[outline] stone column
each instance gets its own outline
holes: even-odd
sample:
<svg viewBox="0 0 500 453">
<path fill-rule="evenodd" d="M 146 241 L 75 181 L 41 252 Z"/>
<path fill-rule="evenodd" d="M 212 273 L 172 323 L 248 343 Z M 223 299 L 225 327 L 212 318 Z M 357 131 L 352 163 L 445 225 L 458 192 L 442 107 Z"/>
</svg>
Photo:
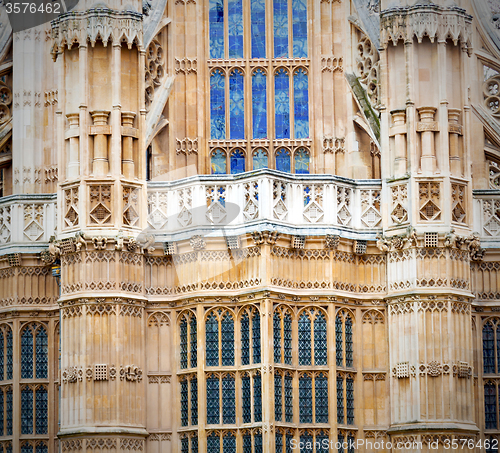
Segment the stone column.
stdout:
<svg viewBox="0 0 500 453">
<path fill-rule="evenodd" d="M 79 141 L 79 113 L 71 113 L 66 115 L 69 123 L 69 129 L 66 134 L 66 138 L 69 139 L 69 150 L 67 164 L 67 179 L 73 179 L 78 177 L 80 172 L 80 164 Z"/>
<path fill-rule="evenodd" d="M 99 176 L 103 176 L 108 174 L 109 170 L 107 135 L 109 135 L 108 117 L 110 112 L 108 111 L 96 110 L 91 113 L 93 121 L 93 126 L 92 131 L 95 135 L 94 140 L 93 166 L 92 170 L 94 175 Z"/>
<path fill-rule="evenodd" d="M 122 129 L 123 127 L 122 136 L 122 172 L 124 177 L 129 179 L 133 179 L 135 175 L 135 168 L 133 152 L 134 148 L 133 138 L 131 134 L 130 135 L 126 134 L 127 130 L 131 130 L 133 127 L 133 125 L 136 114 L 132 112 L 122 112 Z"/>
<path fill-rule="evenodd" d="M 420 121 L 417 125 L 417 132 L 421 132 L 421 170 L 424 172 L 433 173 L 436 168 L 436 160 L 435 139 L 434 134 L 438 129 L 437 123 L 433 120 L 437 109 L 433 107 L 421 107 L 417 109 L 420 117 Z"/>
<path fill-rule="evenodd" d="M 449 136 L 449 149 L 450 171 L 455 176 L 462 176 L 463 172 L 462 167 L 463 156 L 462 155 L 462 149 L 459 136 L 462 135 L 462 127 L 458 122 L 461 111 L 460 109 L 448 109 L 448 116 L 449 122 L 448 126 Z"/>
<path fill-rule="evenodd" d="M 395 110 L 391 112 L 393 126 L 390 128 L 390 135 L 394 135 L 394 175 L 397 177 L 405 174 L 407 170 L 406 143 L 406 110 Z"/>
</svg>

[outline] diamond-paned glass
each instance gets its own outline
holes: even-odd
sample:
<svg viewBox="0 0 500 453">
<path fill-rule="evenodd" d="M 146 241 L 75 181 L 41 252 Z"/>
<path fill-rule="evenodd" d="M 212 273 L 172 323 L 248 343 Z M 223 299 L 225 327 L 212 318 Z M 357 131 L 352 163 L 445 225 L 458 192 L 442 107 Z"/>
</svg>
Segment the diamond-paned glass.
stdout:
<svg viewBox="0 0 500 453">
<path fill-rule="evenodd" d="M 12 380 L 13 372 L 13 339 L 12 332 L 9 328 L 8 334 L 7 332 L 6 349 L 6 379 L 10 380 L 11 378 Z"/>
<path fill-rule="evenodd" d="M 234 323 L 233 319 L 230 315 L 226 313 L 223 317 L 221 321 L 221 332 L 222 366 L 234 366 Z"/>
<path fill-rule="evenodd" d="M 211 377 L 206 380 L 207 394 L 207 424 L 220 424 L 220 414 L 219 395 L 220 397 L 219 388 L 219 379 L 215 377 Z"/>
<path fill-rule="evenodd" d="M 282 397 L 283 399 L 282 391 L 283 393 L 282 386 L 282 376 L 277 373 L 274 377 L 274 396 L 275 418 L 276 421 L 282 421 L 282 410 L 283 412 L 282 403 Z"/>
<path fill-rule="evenodd" d="M 344 436 L 339 434 L 337 439 L 339 447 L 338 449 L 338 453 L 345 453 L 344 444 L 345 446 L 344 440 Z"/>
<path fill-rule="evenodd" d="M 30 443 L 25 442 L 21 447 L 21 453 L 33 453 L 33 448 Z"/>
<path fill-rule="evenodd" d="M 188 324 L 185 318 L 180 322 L 180 366 L 182 370 L 188 367 Z"/>
<path fill-rule="evenodd" d="M 12 389 L 8 389 L 6 393 L 6 435 L 12 435 L 13 429 L 13 394 Z"/>
<path fill-rule="evenodd" d="M 304 434 L 300 436 L 300 442 L 299 446 L 301 446 L 300 450 L 300 453 L 310 453 L 314 450 L 313 437 L 308 434 Z"/>
<path fill-rule="evenodd" d="M 223 439 L 223 453 L 236 453 L 236 438 L 232 435 L 226 435 Z"/>
<path fill-rule="evenodd" d="M 206 362 L 207 366 L 219 366 L 219 328 L 218 321 L 214 313 L 211 313 L 206 322 Z"/>
<path fill-rule="evenodd" d="M 190 363 L 191 367 L 193 368 L 197 367 L 197 323 L 196 318 L 192 317 L 190 323 L 190 354 L 191 352 Z"/>
<path fill-rule="evenodd" d="M 181 439 L 181 453 L 189 453 L 189 438 L 185 437 Z"/>
<path fill-rule="evenodd" d="M 4 380 L 5 378 L 5 368 L 4 370 L 5 364 L 5 357 L 4 353 L 5 349 L 4 334 L 0 330 L 0 380 Z"/>
<path fill-rule="evenodd" d="M 249 376 L 245 376 L 241 378 L 242 386 L 242 411 L 243 423 L 251 423 L 251 384 Z"/>
<path fill-rule="evenodd" d="M 252 343 L 253 363 L 255 364 L 261 362 L 261 340 L 260 319 L 260 315 L 258 312 L 253 314 L 252 321 Z"/>
<path fill-rule="evenodd" d="M 307 46 L 307 7 L 306 0 L 292 0 L 292 12 L 293 22 L 292 26 L 293 42 L 293 58 L 307 58 L 308 53 Z"/>
<path fill-rule="evenodd" d="M 191 453 L 198 453 L 198 438 L 197 433 L 195 436 L 191 438 Z"/>
<path fill-rule="evenodd" d="M 33 391 L 29 388 L 25 387 L 21 392 L 21 434 L 33 434 Z"/>
<path fill-rule="evenodd" d="M 497 371 L 495 372 L 499 373 L 500 371 L 500 323 L 497 327 L 496 332 L 496 359 Z"/>
<path fill-rule="evenodd" d="M 282 453 L 283 451 L 283 435 L 280 433 L 278 431 L 275 435 L 275 453 Z"/>
<path fill-rule="evenodd" d="M 289 423 L 293 422 L 293 380 L 292 376 L 285 375 L 284 384 L 284 389 L 285 411 L 285 422 Z"/>
<path fill-rule="evenodd" d="M 349 435 L 347 438 L 348 452 L 349 453 L 355 453 L 355 439 L 354 437 Z"/>
<path fill-rule="evenodd" d="M 0 389 L 0 436 L 4 436 L 4 424 L 5 426 L 4 419 L 4 393 L 3 389 Z"/>
<path fill-rule="evenodd" d="M 6 445 L 5 446 L 5 453 L 12 453 L 12 443 L 10 442 Z"/>
<path fill-rule="evenodd" d="M 241 333 L 241 357 L 242 365 L 246 365 L 250 364 L 250 330 L 249 318 L 248 313 L 244 313 L 241 319 L 240 327 Z"/>
<path fill-rule="evenodd" d="M 220 453 L 220 439 L 218 434 L 213 433 L 208 436 L 207 437 L 207 453 Z"/>
<path fill-rule="evenodd" d="M 348 315 L 345 320 L 345 336 L 346 358 L 346 367 L 353 367 L 353 341 L 352 320 Z"/>
<path fill-rule="evenodd" d="M 313 419 L 313 393 L 312 378 L 308 376 L 303 376 L 299 378 L 299 419 L 300 423 L 312 423 Z"/>
<path fill-rule="evenodd" d="M 314 364 L 318 366 L 327 365 L 327 324 L 324 315 L 320 311 L 317 315 L 314 321 Z"/>
<path fill-rule="evenodd" d="M 288 0 L 273 0 L 273 17 L 274 21 L 273 25 L 274 35 L 274 58 L 288 58 Z"/>
<path fill-rule="evenodd" d="M 36 446 L 35 453 L 48 453 L 48 446 L 44 443 L 40 443 Z"/>
<path fill-rule="evenodd" d="M 343 364 L 343 329 L 341 316 L 337 315 L 335 322 L 336 347 L 336 365 L 341 367 Z"/>
<path fill-rule="evenodd" d="M 285 452 L 288 453 L 293 453 L 292 444 L 293 436 L 290 434 L 286 434 L 285 441 L 286 439 L 285 448 Z"/>
<path fill-rule="evenodd" d="M 274 363 L 281 363 L 281 351 L 282 347 L 281 342 L 281 318 L 279 313 L 275 312 L 273 316 L 273 337 L 274 359 Z"/>
<path fill-rule="evenodd" d="M 317 434 L 315 440 L 319 445 L 319 449 L 317 446 L 316 450 L 316 453 L 326 453 L 330 451 L 329 442 L 329 438 L 328 434 L 323 432 L 322 434 Z"/>
<path fill-rule="evenodd" d="M 229 58 L 243 58 L 243 13 L 242 0 L 227 0 L 228 8 L 228 27 L 229 49 Z"/>
<path fill-rule="evenodd" d="M 295 158 L 294 162 L 295 168 L 295 174 L 310 174 L 310 156 L 308 151 L 304 148 L 300 148 L 295 154 Z M 297 118 L 296 121 L 297 123 Z M 297 128 L 296 131 L 297 133 Z"/>
<path fill-rule="evenodd" d="M 328 380 L 326 376 L 317 376 L 315 379 L 315 423 L 328 423 Z"/>
<path fill-rule="evenodd" d="M 298 326 L 298 339 L 299 365 L 311 365 L 311 321 L 307 313 L 303 312 L 299 319 Z"/>
<path fill-rule="evenodd" d="M 485 429 L 497 429 L 497 406 L 496 387 L 493 383 L 489 383 L 484 385 L 484 392 L 485 414 Z"/>
<path fill-rule="evenodd" d="M 284 363 L 290 365 L 292 364 L 292 321 L 291 317 L 288 313 L 284 315 L 283 322 L 283 326 L 284 348 Z"/>
<path fill-rule="evenodd" d="M 210 117 L 211 139 L 222 140 L 226 139 L 225 124 L 225 76 L 221 69 L 214 69 L 211 74 L 210 79 Z M 220 174 L 215 172 L 212 166 L 212 174 Z"/>
<path fill-rule="evenodd" d="M 262 434 L 258 433 L 257 432 L 254 436 L 254 453 L 262 453 L 263 449 L 262 451 L 263 444 L 262 446 Z"/>
<path fill-rule="evenodd" d="M 229 96 L 230 100 L 229 105 L 229 113 L 230 139 L 245 139 L 244 114 L 244 79 L 242 70 L 238 69 L 234 69 L 230 71 L 229 82 Z M 231 164 L 231 173 L 233 173 L 233 167 Z M 239 173 L 239 171 L 235 171 L 234 173 Z"/>
<path fill-rule="evenodd" d="M 284 68 L 280 67 L 275 73 L 274 79 L 275 87 L 275 137 L 278 139 L 290 139 L 290 80 L 288 71 Z"/>
<path fill-rule="evenodd" d="M 189 411 L 188 400 L 188 382 L 189 381 L 185 380 L 180 383 L 181 389 L 181 397 L 180 401 L 181 411 L 181 426 L 188 426 L 188 415 Z"/>
<path fill-rule="evenodd" d="M 344 399 L 344 381 L 341 377 L 337 377 L 337 423 L 342 424 L 346 423 L 345 422 Z"/>
<path fill-rule="evenodd" d="M 36 379 L 46 379 L 48 375 L 48 339 L 46 329 L 42 327 L 38 331 L 36 337 Z"/>
<path fill-rule="evenodd" d="M 222 416 L 224 424 L 235 424 L 235 378 L 231 376 L 227 376 L 222 379 Z"/>
<path fill-rule="evenodd" d="M 261 376 L 255 375 L 253 379 L 253 387 L 254 409 L 254 422 L 262 422 L 262 387 Z"/>
<path fill-rule="evenodd" d="M 224 4 L 223 0 L 209 0 L 209 29 L 210 51 L 210 59 L 220 59 L 224 58 Z"/>
<path fill-rule="evenodd" d="M 243 453 L 253 453 L 252 450 L 252 437 L 250 434 L 246 434 L 244 435 L 243 436 Z"/>
<path fill-rule="evenodd" d="M 197 379 L 193 377 L 190 381 L 190 387 L 191 409 L 191 425 L 195 426 L 196 425 L 198 424 L 198 390 Z"/>
<path fill-rule="evenodd" d="M 266 43 L 265 0 L 252 0 L 251 5 L 251 46 L 252 50 L 251 54 L 252 58 L 266 58 Z"/>
<path fill-rule="evenodd" d="M 29 328 L 25 328 L 21 336 L 21 379 L 29 379 L 33 378 L 33 336 L 32 332 Z"/>
<path fill-rule="evenodd" d="M 36 434 L 48 434 L 48 393 L 46 388 L 41 387 L 36 390 L 35 396 L 36 398 L 36 423 L 35 421 L 36 429 Z"/>
<path fill-rule="evenodd" d="M 346 391 L 347 425 L 354 425 L 354 386 L 353 379 L 347 378 L 346 381 Z"/>
<path fill-rule="evenodd" d="M 263 69 L 259 68 L 252 73 L 252 116 L 253 138 L 267 138 L 267 78 Z M 256 169 L 254 164 L 254 170 Z"/>
<path fill-rule="evenodd" d="M 300 68 L 295 71 L 293 76 L 294 90 L 294 137 L 298 139 L 309 138 L 309 123 L 308 82 L 308 73 L 302 68 Z M 295 172 L 304 174 L 309 172 L 309 156 L 303 148 L 301 155 L 296 154 L 296 159 Z"/>
<path fill-rule="evenodd" d="M 253 170 L 257 170 L 268 167 L 268 154 L 265 150 L 261 149 L 257 149 L 253 154 Z"/>
</svg>

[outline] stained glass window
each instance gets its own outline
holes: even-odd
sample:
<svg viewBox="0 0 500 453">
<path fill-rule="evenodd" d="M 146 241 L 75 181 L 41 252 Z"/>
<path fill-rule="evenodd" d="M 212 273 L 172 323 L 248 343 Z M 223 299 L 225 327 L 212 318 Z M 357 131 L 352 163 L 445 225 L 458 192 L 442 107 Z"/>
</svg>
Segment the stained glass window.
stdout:
<svg viewBox="0 0 500 453">
<path fill-rule="evenodd" d="M 246 434 L 244 435 L 243 436 L 243 453 L 253 453 L 252 450 L 252 437 L 250 434 Z"/>
<path fill-rule="evenodd" d="M 299 365 L 311 365 L 311 322 L 309 317 L 307 313 L 303 312 L 299 318 L 298 327 L 298 336 L 299 344 L 298 342 L 299 356 Z"/>
<path fill-rule="evenodd" d="M 243 72 L 239 69 L 234 69 L 230 72 L 229 83 L 229 93 L 230 103 L 229 107 L 230 119 L 230 139 L 245 139 L 244 120 L 244 81 Z"/>
<path fill-rule="evenodd" d="M 277 373 L 274 377 L 274 395 L 275 417 L 275 421 L 282 421 L 282 376 Z"/>
<path fill-rule="evenodd" d="M 337 423 L 342 424 L 345 422 L 344 409 L 344 382 L 342 378 L 338 376 L 337 377 Z"/>
<path fill-rule="evenodd" d="M 293 420 L 293 377 L 287 374 L 285 377 L 284 386 L 285 408 L 285 421 L 290 424 Z"/>
<path fill-rule="evenodd" d="M 303 68 L 299 68 L 294 73 L 294 134 L 295 138 L 309 138 L 309 121 L 308 98 L 308 76 L 306 72 Z M 302 0 L 293 0 L 296 1 L 304 1 Z"/>
<path fill-rule="evenodd" d="M 47 333 L 45 328 L 41 327 L 38 331 L 36 335 L 36 379 L 46 379 L 48 375 L 48 340 Z"/>
<path fill-rule="evenodd" d="M 253 154 L 253 170 L 257 170 L 268 167 L 268 155 L 266 151 L 262 149 L 257 149 Z"/>
<path fill-rule="evenodd" d="M 274 58 L 288 58 L 288 0 L 274 0 L 273 9 L 274 25 Z"/>
<path fill-rule="evenodd" d="M 212 152 L 211 159 L 211 168 L 212 174 L 226 174 L 227 163 L 226 162 L 226 153 L 219 149 L 217 149 Z"/>
<path fill-rule="evenodd" d="M 308 376 L 301 376 L 299 379 L 299 417 L 300 423 L 313 423 L 312 413 L 313 414 L 313 398 L 312 378 Z"/>
<path fill-rule="evenodd" d="M 222 416 L 224 424 L 231 424 L 235 423 L 235 381 L 233 376 L 227 376 L 222 379 Z"/>
<path fill-rule="evenodd" d="M 291 167 L 291 163 L 290 152 L 284 148 L 279 148 L 276 154 L 276 168 L 277 170 L 285 172 L 290 173 Z"/>
<path fill-rule="evenodd" d="M 220 453 L 220 440 L 219 435 L 215 433 L 212 433 L 207 436 L 207 453 Z"/>
<path fill-rule="evenodd" d="M 252 74 L 252 114 L 253 138 L 267 138 L 267 80 L 266 75 L 263 69 L 257 68 Z"/>
<path fill-rule="evenodd" d="M 180 383 L 181 385 L 181 399 L 180 403 L 181 409 L 181 426 L 188 426 L 188 382 L 189 381 L 185 380 Z"/>
<path fill-rule="evenodd" d="M 328 423 L 328 380 L 326 376 L 320 375 L 315 378 L 315 423 Z"/>
<path fill-rule="evenodd" d="M 292 0 L 293 22 L 293 58 L 307 58 L 308 53 L 307 48 L 307 7 L 306 0 Z"/>
<path fill-rule="evenodd" d="M 209 0 L 209 12 L 210 56 L 211 59 L 220 59 L 224 58 L 224 4 L 223 0 Z"/>
<path fill-rule="evenodd" d="M 223 439 L 223 453 L 236 453 L 236 438 L 232 435 L 226 435 Z"/>
<path fill-rule="evenodd" d="M 8 379 L 12 379 L 13 373 L 13 341 L 12 332 L 9 328 L 7 335 L 6 356 L 7 354 L 6 361 L 6 378 Z"/>
<path fill-rule="evenodd" d="M 191 438 L 191 453 L 198 453 L 198 438 L 196 434 L 195 436 Z"/>
<path fill-rule="evenodd" d="M 327 365 L 327 327 L 326 320 L 323 314 L 320 311 L 317 315 L 314 321 L 314 361 L 315 365 Z"/>
<path fill-rule="evenodd" d="M 290 314 L 286 313 L 283 318 L 283 326 L 284 348 L 284 363 L 290 365 L 291 365 L 292 361 L 292 320 Z"/>
<path fill-rule="evenodd" d="M 347 377 L 346 382 L 346 395 L 347 417 L 347 424 L 349 425 L 353 425 L 354 423 L 354 389 L 353 380 Z"/>
<path fill-rule="evenodd" d="M 274 358 L 274 362 L 278 363 L 281 362 L 281 318 L 279 313 L 275 312 L 273 316 L 273 336 Z"/>
<path fill-rule="evenodd" d="M 261 376 L 255 375 L 253 379 L 253 388 L 254 410 L 254 422 L 262 422 L 262 387 Z"/>
<path fill-rule="evenodd" d="M 13 429 L 13 394 L 12 389 L 8 389 L 6 393 L 6 435 L 12 435 Z"/>
<path fill-rule="evenodd" d="M 295 158 L 294 162 L 295 168 L 295 174 L 310 174 L 310 159 L 309 152 L 303 148 L 300 148 L 295 154 Z"/>
<path fill-rule="evenodd" d="M 262 453 L 262 434 L 261 434 L 258 433 L 254 435 L 254 453 Z"/>
<path fill-rule="evenodd" d="M 242 379 L 242 411 L 243 423 L 251 423 L 251 390 L 250 377 L 245 375 Z"/>
<path fill-rule="evenodd" d="M 191 351 L 190 364 L 192 368 L 197 367 L 197 322 L 195 317 L 191 317 L 190 328 L 190 353 Z"/>
<path fill-rule="evenodd" d="M 312 452 L 314 447 L 313 444 L 313 437 L 308 434 L 304 434 L 300 436 L 300 444 L 302 447 L 300 450 L 301 453 L 310 453 Z"/>
<path fill-rule="evenodd" d="M 30 328 L 25 328 L 21 336 L 21 379 L 28 379 L 33 378 L 33 334 Z"/>
<path fill-rule="evenodd" d="M 484 384 L 485 417 L 485 429 L 497 429 L 497 404 L 496 389 L 495 384 L 491 383 Z"/>
<path fill-rule="evenodd" d="M 43 387 L 39 387 L 36 391 L 36 434 L 48 434 L 48 394 L 47 389 Z"/>
<path fill-rule="evenodd" d="M 219 392 L 219 379 L 216 377 L 211 377 L 206 380 L 207 394 L 207 424 L 219 424 L 220 422 Z"/>
<path fill-rule="evenodd" d="M 248 365 L 250 362 L 250 341 L 249 322 L 249 318 L 248 313 L 244 313 L 241 319 L 241 328 L 240 326 L 241 334 L 241 357 L 242 365 Z"/>
<path fill-rule="evenodd" d="M 211 73 L 210 80 L 210 113 L 211 139 L 223 140 L 226 138 L 225 125 L 225 76 L 221 69 L 216 69 Z M 212 171 L 213 175 L 218 173 Z"/>
<path fill-rule="evenodd" d="M 219 328 L 217 319 L 214 313 L 211 313 L 206 322 L 206 362 L 207 366 L 219 366 Z"/>
<path fill-rule="evenodd" d="M 352 323 L 351 319 L 348 315 L 345 320 L 345 335 L 346 357 L 346 367 L 353 367 L 353 338 Z"/>
<path fill-rule="evenodd" d="M 30 388 L 26 387 L 21 390 L 21 434 L 33 434 L 33 392 Z"/>
<path fill-rule="evenodd" d="M 290 104 L 289 81 L 289 76 L 288 71 L 284 68 L 279 68 L 275 73 L 275 137 L 278 139 L 286 139 L 290 138 Z"/>
<path fill-rule="evenodd" d="M 188 324 L 185 318 L 180 322 L 180 365 L 182 369 L 187 368 L 188 364 L 188 350 L 187 352 L 188 344 Z"/>
<path fill-rule="evenodd" d="M 189 453 L 189 438 L 185 437 L 181 439 L 181 453 Z"/>
<path fill-rule="evenodd" d="M 336 366 L 343 366 L 343 334 L 342 329 L 343 331 L 342 319 L 339 313 L 336 317 L 335 323 L 336 343 Z"/>
<path fill-rule="evenodd" d="M 243 21 L 242 0 L 228 0 L 228 20 L 229 54 L 229 58 L 243 58 Z"/>
<path fill-rule="evenodd" d="M 261 354 L 260 331 L 260 314 L 257 312 L 255 312 L 252 318 L 252 341 L 253 363 L 255 364 L 261 362 Z"/>
<path fill-rule="evenodd" d="M 198 393 L 197 378 L 192 378 L 190 382 L 191 413 L 191 423 L 193 426 L 198 424 Z"/>
<path fill-rule="evenodd" d="M 230 162 L 230 168 L 231 174 L 236 174 L 241 173 L 245 171 L 245 156 L 241 150 L 235 150 L 231 153 Z"/>
<path fill-rule="evenodd" d="M 222 366 L 234 366 L 234 323 L 233 319 L 230 315 L 226 313 L 223 317 L 221 321 L 221 337 L 222 359 Z"/>
</svg>

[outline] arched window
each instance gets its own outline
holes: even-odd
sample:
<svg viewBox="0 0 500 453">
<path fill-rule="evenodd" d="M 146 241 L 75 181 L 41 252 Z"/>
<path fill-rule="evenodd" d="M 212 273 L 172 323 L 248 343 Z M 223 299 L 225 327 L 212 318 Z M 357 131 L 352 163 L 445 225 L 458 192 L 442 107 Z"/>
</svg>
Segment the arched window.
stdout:
<svg viewBox="0 0 500 453">
<path fill-rule="evenodd" d="M 314 361 L 315 365 L 319 366 L 323 365 L 327 365 L 327 325 L 325 317 L 323 313 L 318 312 L 314 321 Z"/>
<path fill-rule="evenodd" d="M 189 367 L 197 367 L 197 325 L 195 316 L 191 313 L 187 313 L 182 316 L 180 323 L 180 365 L 181 369 L 185 369 Z"/>
<path fill-rule="evenodd" d="M 33 378 L 33 331 L 29 328 L 25 328 L 21 335 L 21 379 L 28 379 Z"/>
<path fill-rule="evenodd" d="M 252 363 L 261 363 L 260 330 L 260 316 L 258 310 L 254 308 L 253 309 L 245 311 L 241 318 L 241 325 L 240 329 L 241 333 L 241 359 L 242 365 L 249 365 L 252 359 Z M 251 335 L 251 341 L 249 340 Z"/>
<path fill-rule="evenodd" d="M 274 58 L 288 58 L 288 0 L 274 0 L 273 5 L 273 14 L 274 22 L 273 26 L 274 32 Z"/>
<path fill-rule="evenodd" d="M 211 134 L 210 132 L 211 139 L 222 140 L 226 139 L 225 120 L 225 76 L 221 69 L 216 69 L 212 71 L 210 78 L 210 126 Z"/>
<path fill-rule="evenodd" d="M 283 148 L 280 148 L 276 153 L 276 168 L 277 170 L 285 172 L 290 173 L 291 169 L 291 162 L 290 153 L 287 149 Z"/>
<path fill-rule="evenodd" d="M 189 438 L 187 437 L 183 437 L 181 440 L 181 453 L 189 453 Z"/>
<path fill-rule="evenodd" d="M 244 112 L 244 79 L 242 70 L 238 68 L 231 70 L 229 80 L 229 96 L 230 102 L 229 106 L 230 122 L 230 139 L 245 139 Z"/>
<path fill-rule="evenodd" d="M 233 434 L 228 436 L 224 436 L 223 439 L 223 453 L 236 453 L 236 438 Z"/>
<path fill-rule="evenodd" d="M 278 139 L 286 139 L 290 138 L 290 101 L 289 78 L 289 72 L 284 68 L 279 68 L 275 73 L 275 137 Z"/>
<path fill-rule="evenodd" d="M 265 0 L 252 0 L 251 5 L 251 48 L 252 52 L 251 54 L 252 58 L 266 58 L 266 35 L 265 22 Z"/>
<path fill-rule="evenodd" d="M 219 309 L 210 313 L 206 320 L 206 366 L 234 366 L 234 320 L 232 316 L 229 312 Z"/>
<path fill-rule="evenodd" d="M 352 320 L 350 315 L 346 311 L 342 311 L 337 314 L 335 323 L 336 335 L 336 362 L 338 367 L 353 367 L 353 339 Z"/>
<path fill-rule="evenodd" d="M 307 48 L 307 7 L 306 0 L 292 0 L 293 28 L 293 58 L 307 58 L 308 53 Z"/>
<path fill-rule="evenodd" d="M 39 441 L 21 441 L 21 453 L 48 453 L 48 447 L 45 441 L 41 441 L 37 440 Z"/>
<path fill-rule="evenodd" d="M 496 373 L 500 368 L 498 364 L 500 363 L 500 323 L 496 320 L 489 319 L 484 325 L 482 334 L 483 338 L 483 367 L 484 373 Z"/>
<path fill-rule="evenodd" d="M 206 396 L 207 400 L 206 404 L 207 410 L 207 424 L 220 424 L 220 384 L 219 379 L 216 375 L 212 375 L 206 378 L 206 390 L 207 394 Z"/>
<path fill-rule="evenodd" d="M 295 163 L 295 174 L 310 174 L 310 159 L 309 152 L 303 148 L 300 148 L 295 154 L 294 165 Z"/>
<path fill-rule="evenodd" d="M 267 78 L 264 70 L 259 68 L 252 73 L 252 116 L 253 138 L 267 138 Z"/>
<path fill-rule="evenodd" d="M 210 57 L 212 59 L 220 59 L 224 58 L 224 4 L 223 0 L 209 0 L 209 23 Z"/>
<path fill-rule="evenodd" d="M 277 363 L 283 363 L 291 365 L 292 359 L 292 319 L 289 310 L 282 308 L 280 308 L 275 311 L 273 318 L 274 357 L 274 361 Z"/>
<path fill-rule="evenodd" d="M 257 170 L 268 167 L 268 155 L 266 151 L 262 149 L 258 149 L 254 151 L 253 156 L 253 170 Z"/>
<path fill-rule="evenodd" d="M 300 423 L 328 423 L 328 376 L 325 372 L 315 373 L 305 372 L 300 374 L 299 379 L 299 419 Z"/>
<path fill-rule="evenodd" d="M 207 437 L 207 453 L 220 453 L 220 439 L 219 434 L 215 432 L 211 432 Z"/>
<path fill-rule="evenodd" d="M 497 395 L 497 389 L 495 383 L 491 382 L 487 382 L 484 386 L 485 415 L 485 429 L 497 429 L 498 414 Z"/>
<path fill-rule="evenodd" d="M 306 72 L 303 68 L 299 68 L 294 73 L 294 129 L 294 138 L 309 138 L 309 121 L 308 98 L 308 76 Z"/>
<path fill-rule="evenodd" d="M 304 311 L 301 315 L 299 319 L 298 326 L 298 338 L 299 342 L 298 346 L 299 352 L 299 365 L 311 365 L 311 321 L 308 314 Z"/>
<path fill-rule="evenodd" d="M 13 367 L 13 347 L 12 330 L 6 323 L 0 327 L 0 380 L 8 380 L 12 379 Z"/>
<path fill-rule="evenodd" d="M 211 166 L 212 174 L 226 174 L 227 172 L 226 153 L 220 149 L 217 149 L 212 152 L 211 159 Z"/>
<path fill-rule="evenodd" d="M 230 162 L 230 166 L 231 174 L 236 174 L 241 173 L 245 171 L 245 156 L 241 150 L 235 150 L 231 153 Z"/>
<path fill-rule="evenodd" d="M 243 58 L 243 15 L 242 0 L 228 0 L 228 26 L 229 48 L 229 58 Z"/>
<path fill-rule="evenodd" d="M 24 328 L 21 334 L 21 379 L 46 379 L 48 376 L 48 339 L 45 327 L 38 325 L 29 325 Z"/>
</svg>

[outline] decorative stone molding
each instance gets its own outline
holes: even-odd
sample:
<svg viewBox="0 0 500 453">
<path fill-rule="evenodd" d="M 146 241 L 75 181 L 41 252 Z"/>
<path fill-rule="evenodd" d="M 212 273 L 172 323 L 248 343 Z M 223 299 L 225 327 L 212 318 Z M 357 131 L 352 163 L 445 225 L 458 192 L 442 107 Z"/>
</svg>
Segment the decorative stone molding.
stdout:
<svg viewBox="0 0 500 453">
<path fill-rule="evenodd" d="M 72 366 L 65 368 L 62 372 L 62 381 L 64 384 L 71 383 L 82 382 L 83 380 L 83 371 L 82 367 Z"/>
<path fill-rule="evenodd" d="M 151 433 L 149 436 L 149 441 L 170 441 L 171 439 L 171 433 L 165 433 Z"/>
<path fill-rule="evenodd" d="M 163 383 L 170 384 L 171 382 L 171 375 L 170 375 L 164 374 L 166 375 L 148 375 L 148 383 L 151 384 L 165 384 Z"/>
<path fill-rule="evenodd" d="M 140 382 L 142 379 L 142 370 L 137 366 L 133 365 L 129 365 L 123 366 L 124 365 L 120 366 L 120 379 L 121 381 L 126 380 L 132 382 Z"/>
</svg>

